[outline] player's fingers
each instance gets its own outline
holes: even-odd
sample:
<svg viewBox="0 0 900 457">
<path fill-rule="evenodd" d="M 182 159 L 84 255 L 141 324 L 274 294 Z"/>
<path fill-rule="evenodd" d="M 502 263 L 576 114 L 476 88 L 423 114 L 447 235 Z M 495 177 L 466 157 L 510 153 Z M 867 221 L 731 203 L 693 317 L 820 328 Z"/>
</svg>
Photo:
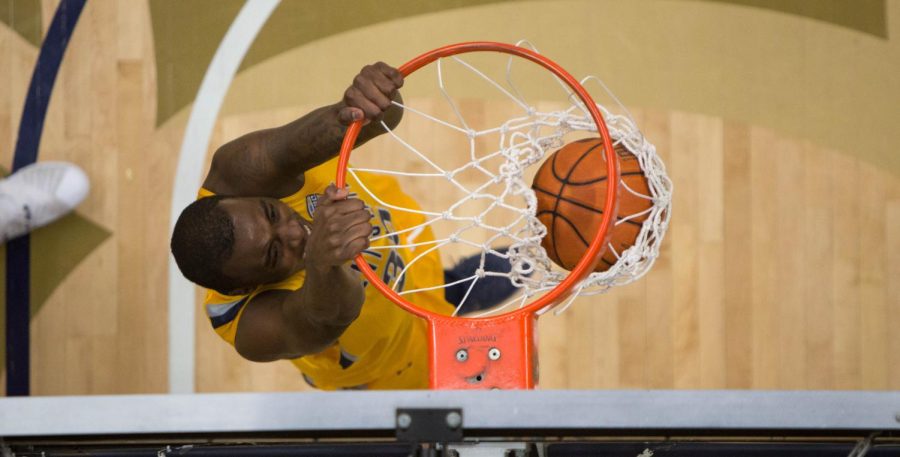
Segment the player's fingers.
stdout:
<svg viewBox="0 0 900 457">
<path fill-rule="evenodd" d="M 330 206 L 337 202 L 344 201 L 349 194 L 349 188 L 345 187 L 340 189 L 334 184 L 330 184 L 325 190 L 317 205 L 318 207 L 316 213 L 319 213 L 318 209 L 322 209 L 324 207 Z"/>
<path fill-rule="evenodd" d="M 362 238 L 369 239 L 372 235 L 372 224 L 368 221 L 361 221 L 350 226 L 347 230 L 347 235 L 353 238 Z"/>
<path fill-rule="evenodd" d="M 362 223 L 368 223 L 371 219 L 370 213 L 364 208 L 360 208 L 362 209 L 350 211 L 340 214 L 335 214 L 329 221 L 329 228 L 333 231 L 342 232 L 347 230 L 353 226 Z"/>
<path fill-rule="evenodd" d="M 343 188 L 339 188 L 333 183 L 327 186 L 324 192 L 323 196 L 323 200 L 319 205 L 329 205 L 342 200 L 346 198 L 349 193 L 349 189 L 345 187 Z"/>
<path fill-rule="evenodd" d="M 368 246 L 370 236 L 372 231 L 372 226 L 367 223 L 362 223 L 354 226 L 349 230 L 343 233 L 333 233 L 325 238 L 326 247 L 333 252 L 335 256 L 340 257 L 346 252 L 348 246 L 359 243 L 361 240 L 365 246 Z"/>
<path fill-rule="evenodd" d="M 396 92 L 397 94 L 397 89 L 393 81 L 383 75 L 380 77 L 372 80 L 372 82 L 377 88 L 380 93 L 384 94 L 387 101 L 387 105 L 382 107 L 384 111 L 391 107 L 391 102 L 395 97 Z"/>
<path fill-rule="evenodd" d="M 381 73 L 371 71 L 367 75 L 360 74 L 354 80 L 354 85 L 360 92 L 365 99 L 379 107 L 379 113 L 390 107 L 390 97 L 394 90 L 390 81 Z"/>
<path fill-rule="evenodd" d="M 364 224 L 369 224 L 370 218 L 365 210 L 350 212 L 349 214 L 335 215 L 327 220 L 325 228 L 327 231 L 333 234 L 343 235 L 354 229 L 357 225 Z"/>
<path fill-rule="evenodd" d="M 368 238 L 372 234 L 373 226 L 367 217 L 359 217 L 358 215 L 354 215 L 352 219 L 345 225 L 346 234 L 350 237 L 356 238 L 357 237 L 364 237 Z"/>
<path fill-rule="evenodd" d="M 360 212 L 364 214 L 369 214 L 365 209 L 366 205 L 363 201 L 357 198 L 347 198 L 342 200 L 334 201 L 330 205 L 330 214 L 333 219 L 339 218 L 350 213 Z"/>
<path fill-rule="evenodd" d="M 367 247 L 372 233 L 372 225 L 367 222 L 362 222 L 351 227 L 342 235 L 345 241 L 345 245 L 349 245 L 361 240 L 365 241 Z"/>
<path fill-rule="evenodd" d="M 382 109 L 365 95 L 356 85 L 350 87 L 345 91 L 344 102 L 347 106 L 358 108 L 364 112 L 366 120 L 371 120 L 377 118 L 382 113 Z"/>
<path fill-rule="evenodd" d="M 354 107 L 349 106 L 341 109 L 338 114 L 339 122 L 344 125 L 348 125 L 355 121 L 361 120 L 365 118 L 365 113 L 361 109 Z"/>
<path fill-rule="evenodd" d="M 377 69 L 383 74 L 392 80 L 396 88 L 401 88 L 404 82 L 404 78 L 401 72 L 395 68 L 383 62 L 378 62 L 373 65 Z"/>
<path fill-rule="evenodd" d="M 344 261 L 347 261 L 351 260 L 361 253 L 365 249 L 369 247 L 369 243 L 368 239 L 358 238 L 351 241 L 342 249 L 341 256 Z"/>
<path fill-rule="evenodd" d="M 389 99 L 393 98 L 402 83 L 398 85 L 396 80 L 391 77 L 388 73 L 391 68 L 386 66 L 384 67 L 378 67 L 376 63 L 365 75 L 377 89 Z"/>
<path fill-rule="evenodd" d="M 364 219 L 369 220 L 370 214 L 365 205 L 361 200 L 353 198 L 347 199 L 333 202 L 326 206 L 317 208 L 315 215 L 315 219 L 322 225 L 324 230 L 333 233 L 340 233 L 346 228 L 346 224 Z"/>
</svg>

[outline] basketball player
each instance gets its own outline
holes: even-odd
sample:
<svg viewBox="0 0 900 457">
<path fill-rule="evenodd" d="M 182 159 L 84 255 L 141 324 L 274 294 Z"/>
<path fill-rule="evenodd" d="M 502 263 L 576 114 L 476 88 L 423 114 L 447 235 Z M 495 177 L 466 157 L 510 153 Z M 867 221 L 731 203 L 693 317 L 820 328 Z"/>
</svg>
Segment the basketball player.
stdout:
<svg viewBox="0 0 900 457">
<path fill-rule="evenodd" d="M 400 276 L 406 264 L 429 247 L 390 248 L 408 243 L 406 234 L 377 237 L 393 232 L 392 225 L 411 226 L 424 222 L 423 216 L 381 208 L 351 177 L 348 188 L 335 188 L 336 158 L 346 127 L 357 119 L 365 122 L 357 146 L 384 132 L 381 121 L 393 128 L 402 118 L 402 110 L 390 102 L 398 99 L 403 75 L 383 62 L 364 67 L 336 105 L 324 106 L 284 126 L 253 132 L 219 147 L 196 201 L 184 210 L 176 224 L 170 248 L 185 277 L 208 289 L 204 307 L 216 332 L 246 359 L 262 362 L 289 359 L 311 385 L 324 389 L 406 389 L 427 387 L 426 324 L 404 311 L 365 283 L 350 261 L 361 252 L 386 284 L 405 290 L 436 286 L 468 275 L 475 267 L 470 260 L 444 273 L 437 250 L 425 255 Z M 410 208 L 419 208 L 391 177 L 365 175 L 366 186 L 385 201 Z M 459 291 L 437 289 L 415 295 L 424 308 L 449 315 L 455 308 L 446 299 L 459 301 Z M 489 307 L 513 292 L 507 281 L 480 288 L 494 296 L 474 293 L 471 301 Z M 416 239 L 417 243 L 434 237 L 427 227 Z"/>
</svg>

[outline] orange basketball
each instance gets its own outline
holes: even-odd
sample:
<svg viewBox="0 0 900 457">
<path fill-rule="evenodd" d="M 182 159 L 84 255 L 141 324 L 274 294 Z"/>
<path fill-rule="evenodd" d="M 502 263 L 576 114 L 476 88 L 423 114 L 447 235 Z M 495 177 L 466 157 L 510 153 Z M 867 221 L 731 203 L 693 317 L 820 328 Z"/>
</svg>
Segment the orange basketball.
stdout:
<svg viewBox="0 0 900 457">
<path fill-rule="evenodd" d="M 583 256 L 601 223 L 607 188 L 606 177 L 606 163 L 602 140 L 598 138 L 589 138 L 568 143 L 550 156 L 541 166 L 534 179 L 532 188 L 537 195 L 537 216 L 549 231 L 542 241 L 542 245 L 555 263 L 571 271 Z M 616 150 L 619 160 L 621 180 L 619 185 L 618 224 L 612 226 L 608 235 L 610 243 L 619 254 L 634 244 L 647 214 L 643 214 L 623 221 L 627 216 L 643 212 L 652 206 L 652 201 L 645 197 L 650 195 L 647 181 L 635 156 L 626 150 L 624 146 L 617 145 Z M 601 251 L 601 260 L 594 271 L 605 271 L 615 263 L 617 258 L 607 244 Z"/>
</svg>

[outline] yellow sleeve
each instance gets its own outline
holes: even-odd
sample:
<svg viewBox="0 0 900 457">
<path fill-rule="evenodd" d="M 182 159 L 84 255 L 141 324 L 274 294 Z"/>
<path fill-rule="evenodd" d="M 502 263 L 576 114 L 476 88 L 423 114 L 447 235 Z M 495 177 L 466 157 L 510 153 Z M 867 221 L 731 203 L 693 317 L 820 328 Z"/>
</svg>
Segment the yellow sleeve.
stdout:
<svg viewBox="0 0 900 457">
<path fill-rule="evenodd" d="M 205 311 L 215 332 L 223 339 L 230 344 L 234 345 L 237 327 L 238 323 L 247 304 L 250 300 L 250 295 L 236 296 L 226 296 L 212 290 L 208 290 L 204 304 Z"/>
</svg>

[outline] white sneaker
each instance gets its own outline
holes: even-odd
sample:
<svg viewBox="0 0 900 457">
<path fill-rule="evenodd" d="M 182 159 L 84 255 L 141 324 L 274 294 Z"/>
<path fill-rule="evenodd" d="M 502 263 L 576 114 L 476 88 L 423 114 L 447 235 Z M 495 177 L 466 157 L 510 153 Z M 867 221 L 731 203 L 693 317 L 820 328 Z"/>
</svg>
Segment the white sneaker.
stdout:
<svg viewBox="0 0 900 457">
<path fill-rule="evenodd" d="M 80 168 L 72 164 L 60 162 L 40 162 L 22 168 L 5 179 L 0 179 L 0 241 L 5 242 L 23 235 L 56 220 L 70 212 L 87 197 L 90 186 L 87 176 Z"/>
</svg>

